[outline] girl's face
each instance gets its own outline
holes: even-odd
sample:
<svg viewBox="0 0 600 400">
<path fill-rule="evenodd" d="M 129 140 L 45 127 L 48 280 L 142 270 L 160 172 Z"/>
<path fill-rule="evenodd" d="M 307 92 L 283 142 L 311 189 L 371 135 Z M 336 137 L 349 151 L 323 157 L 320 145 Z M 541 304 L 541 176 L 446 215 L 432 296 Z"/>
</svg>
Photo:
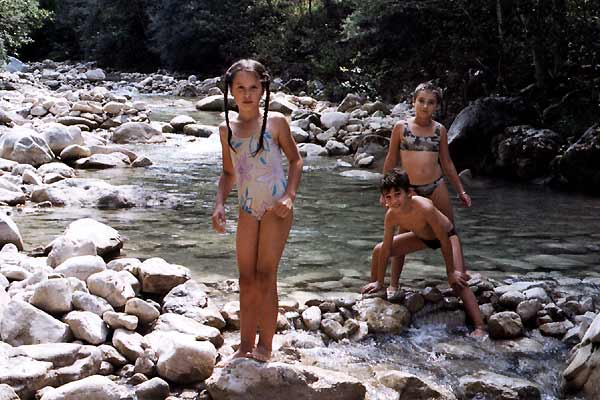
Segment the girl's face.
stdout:
<svg viewBox="0 0 600 400">
<path fill-rule="evenodd" d="M 436 111 L 438 104 L 436 95 L 432 92 L 427 90 L 420 90 L 417 94 L 414 100 L 413 104 L 415 108 L 416 114 L 419 116 L 431 118 L 434 112 Z"/>
<path fill-rule="evenodd" d="M 261 83 L 256 73 L 248 71 L 238 71 L 234 77 L 230 89 L 235 102 L 240 110 L 248 110 L 259 107 L 263 91 Z"/>
</svg>

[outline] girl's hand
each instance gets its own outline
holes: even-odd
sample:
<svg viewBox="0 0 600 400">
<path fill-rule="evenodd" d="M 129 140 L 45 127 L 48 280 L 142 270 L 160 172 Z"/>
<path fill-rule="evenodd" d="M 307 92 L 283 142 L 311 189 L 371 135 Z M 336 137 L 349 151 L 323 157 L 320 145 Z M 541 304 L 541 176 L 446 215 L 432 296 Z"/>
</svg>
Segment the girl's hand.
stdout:
<svg viewBox="0 0 600 400">
<path fill-rule="evenodd" d="M 471 198 L 467 193 L 463 191 L 458 196 L 461 201 L 463 205 L 463 206 L 468 208 L 471 207 L 472 202 Z"/>
<path fill-rule="evenodd" d="M 219 233 L 225 233 L 225 227 L 226 219 L 224 206 L 220 205 L 217 206 L 216 205 L 212 215 L 212 226 L 215 231 Z"/>
<path fill-rule="evenodd" d="M 274 213 L 281 218 L 286 218 L 292 212 L 293 206 L 293 202 L 287 194 L 278 199 L 273 209 Z"/>
</svg>

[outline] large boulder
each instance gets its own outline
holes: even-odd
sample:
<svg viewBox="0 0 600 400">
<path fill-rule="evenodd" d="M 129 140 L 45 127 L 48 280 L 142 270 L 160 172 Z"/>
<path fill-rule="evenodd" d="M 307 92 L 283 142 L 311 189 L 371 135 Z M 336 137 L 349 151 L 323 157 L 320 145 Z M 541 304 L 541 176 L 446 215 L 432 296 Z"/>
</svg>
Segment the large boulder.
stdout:
<svg viewBox="0 0 600 400">
<path fill-rule="evenodd" d="M 492 139 L 492 153 L 495 157 L 496 165 L 500 171 L 509 176 L 527 180 L 548 175 L 550 163 L 558 153 L 564 141 L 561 136 L 557 133 L 547 129 L 539 129 L 526 125 L 522 126 L 514 126 L 506 128 L 503 133 L 496 136 Z"/>
<path fill-rule="evenodd" d="M 39 283 L 35 285 L 33 294 L 30 300 L 30 303 L 38 308 L 51 314 L 64 314 L 72 309 L 72 287 L 68 279 L 60 278 L 62 279 L 50 279 Z"/>
<path fill-rule="evenodd" d="M 570 146 L 558 160 L 557 170 L 567 186 L 593 193 L 600 193 L 600 125 L 596 124 L 588 129 L 575 143 Z"/>
<path fill-rule="evenodd" d="M 50 315 L 28 303 L 22 301 L 12 300 L 6 307 L 0 327 L 0 335 L 3 341 L 14 346 L 18 346 L 26 344 L 55 343 L 67 342 L 70 339 L 71 333 L 68 325 L 61 322 Z"/>
<path fill-rule="evenodd" d="M 156 353 L 158 357 L 156 368 L 159 376 L 170 381 L 183 384 L 198 382 L 206 379 L 212 375 L 215 365 L 217 355 L 217 351 L 213 344 L 207 341 L 196 341 L 194 336 L 172 331 L 168 332 L 155 331 L 144 338 L 144 339 Z"/>
<path fill-rule="evenodd" d="M 116 129 L 111 138 L 113 142 L 121 144 L 128 143 L 161 143 L 166 141 L 166 139 L 162 133 L 151 125 L 146 123 L 136 122 L 127 122 Z"/>
<path fill-rule="evenodd" d="M 537 400 L 541 400 L 541 392 L 539 387 L 533 383 L 523 379 L 501 375 L 488 371 L 479 371 L 472 375 L 467 375 L 460 378 L 460 384 L 466 398 L 471 399 L 479 398 L 502 399 Z"/>
<path fill-rule="evenodd" d="M 60 236 L 58 238 L 54 239 L 48 247 L 51 249 L 47 258 L 47 264 L 54 268 L 63 263 L 71 257 L 90 256 L 96 256 L 97 252 L 94 242 L 88 239 Z"/>
<path fill-rule="evenodd" d="M 399 395 L 399 400 L 456 400 L 456 396 L 450 391 L 425 378 L 422 378 L 410 373 L 402 371 L 392 370 L 378 374 L 377 379 L 385 386 L 395 390 Z"/>
<path fill-rule="evenodd" d="M 226 322 L 218 308 L 211 303 L 206 293 L 206 287 L 191 279 L 186 282 L 175 287 L 164 297 L 162 309 L 164 313 L 173 313 L 185 316 L 203 324 L 219 329 L 225 328 Z"/>
<path fill-rule="evenodd" d="M 410 325 L 411 315 L 407 308 L 401 305 L 390 303 L 379 298 L 371 298 L 357 302 L 354 307 L 359 315 L 356 319 L 367 322 L 369 328 L 369 332 L 386 333 L 400 333 Z"/>
<path fill-rule="evenodd" d="M 535 123 L 536 112 L 532 109 L 531 105 L 519 98 L 489 97 L 477 100 L 462 110 L 455 119 L 448 132 L 448 141 L 453 161 L 458 170 L 470 168 L 477 172 L 491 172 L 495 164 L 493 156 L 490 151 L 492 138 L 503 131 L 506 127 Z"/>
<path fill-rule="evenodd" d="M 40 134 L 46 141 L 54 154 L 58 154 L 69 145 L 83 145 L 84 141 L 81 133 L 81 129 L 75 126 L 67 126 L 57 123 L 51 123 L 44 125 L 41 129 Z"/>
<path fill-rule="evenodd" d="M 116 253 L 123 247 L 123 241 L 118 231 L 107 225 L 90 218 L 83 218 L 70 223 L 64 233 L 65 238 L 71 238 L 75 240 L 82 239 L 86 239 L 94 243 L 96 247 L 98 255 L 102 256 Z"/>
<path fill-rule="evenodd" d="M 128 299 L 135 297 L 135 292 L 131 286 L 118 272 L 111 270 L 107 270 L 90 275 L 87 280 L 88 287 L 90 293 L 106 299 L 113 307 L 118 308 L 124 306 Z"/>
<path fill-rule="evenodd" d="M 54 159 L 54 154 L 45 139 L 34 130 L 21 127 L 11 129 L 5 129 L 0 136 L 0 157 L 3 158 L 25 164 L 29 164 L 37 167 L 43 164 L 50 162 Z"/>
<path fill-rule="evenodd" d="M 68 383 L 55 389 L 50 389 L 43 394 L 40 400 L 79 400 L 83 399 L 90 400 L 120 400 L 126 391 L 107 377 L 99 375 L 94 375 L 80 380 Z"/>
<path fill-rule="evenodd" d="M 142 291 L 146 293 L 150 293 L 163 295 L 167 293 L 176 286 L 185 282 L 191 278 L 191 274 L 189 269 L 180 265 L 170 264 L 162 258 L 150 258 L 137 267 L 137 274 L 142 285 Z"/>
<path fill-rule="evenodd" d="M 214 95 L 212 96 L 208 96 L 204 98 L 197 102 L 195 106 L 197 110 L 204 111 L 223 111 L 224 107 L 224 96 L 220 95 Z M 237 108 L 233 97 L 228 97 L 228 105 L 230 110 L 234 110 Z"/>
<path fill-rule="evenodd" d="M 47 386 L 59 386 L 73 381 L 77 381 L 94 374 L 98 373 L 102 360 L 102 352 L 93 346 L 87 346 L 69 343 L 54 343 L 52 344 L 24 345 L 9 350 L 8 357 L 0 357 L 0 381 L 8 384 L 13 387 L 22 400 L 34 400 L 34 394 L 40 389 Z"/>
<path fill-rule="evenodd" d="M 293 365 L 277 362 L 262 364 L 250 359 L 239 358 L 230 362 L 225 368 L 216 370 L 214 374 L 206 381 L 207 388 L 213 400 L 249 400 L 282 399 L 325 400 L 364 400 L 366 393 L 365 386 L 357 379 L 336 371 L 326 370 L 315 367 Z"/>
<path fill-rule="evenodd" d="M 90 179 L 72 178 L 62 180 L 53 184 L 34 189 L 31 194 L 31 200 L 38 203 L 48 201 L 54 206 L 60 206 L 73 205 L 83 207 L 95 207 L 105 209 L 113 209 L 130 208 L 135 206 L 137 201 L 141 196 L 137 194 L 138 188 L 131 186 L 115 186 L 105 181 L 98 179 Z"/>
<path fill-rule="evenodd" d="M 491 338 L 500 339 L 513 339 L 522 336 L 524 332 L 524 327 L 519 314 L 511 311 L 504 311 L 493 315 L 489 318 L 488 323 L 489 334 Z"/>
</svg>

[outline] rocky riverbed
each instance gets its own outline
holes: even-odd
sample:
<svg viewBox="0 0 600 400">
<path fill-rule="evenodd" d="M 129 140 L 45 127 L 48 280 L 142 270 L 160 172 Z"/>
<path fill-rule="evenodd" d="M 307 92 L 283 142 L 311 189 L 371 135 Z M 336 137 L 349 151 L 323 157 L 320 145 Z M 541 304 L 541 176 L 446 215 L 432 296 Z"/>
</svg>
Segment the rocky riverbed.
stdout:
<svg viewBox="0 0 600 400">
<path fill-rule="evenodd" d="M 267 365 L 242 359 L 222 367 L 216 363 L 233 353 L 240 332 L 236 281 L 208 282 L 191 279 L 190 269 L 148 254 L 143 258 L 122 257 L 123 236 L 115 229 L 91 218 L 76 220 L 44 247 L 26 248 L 10 213 L 47 207 L 85 207 L 106 210 L 147 207 L 177 207 L 179 203 L 172 195 L 134 185 L 114 185 L 104 180 L 79 177 L 81 170 L 148 168 L 153 160 L 131 150 L 131 143 L 153 145 L 183 134 L 191 138 L 213 136 L 216 127 L 202 124 L 184 114 L 162 121 L 152 121 L 146 104 L 132 99 L 131 93 L 158 82 L 157 76 L 130 76 L 130 80 L 106 81 L 107 74 L 89 66 L 46 62 L 16 73 L 0 72 L 0 99 L 1 199 L 8 213 L 1 213 L 0 292 L 0 338 L 0 393 L 7 398 L 76 399 L 85 396 L 100 399 L 237 399 L 294 397 L 317 399 L 451 399 L 456 398 L 551 399 L 563 392 L 598 397 L 597 344 L 600 340 L 598 278 L 568 278 L 545 273 L 491 279 L 483 274 L 470 280 L 489 328 L 490 338 L 480 341 L 465 336 L 463 307 L 440 280 L 405 282 L 405 291 L 392 302 L 381 299 L 360 299 L 355 289 L 364 281 L 341 273 L 319 286 L 322 275 L 296 277 L 325 291 L 335 288 L 336 295 L 286 296 L 281 300 L 274 362 Z M 375 167 L 382 159 L 393 123 L 411 113 L 408 104 L 392 106 L 350 95 L 338 106 L 300 94 L 276 93 L 270 108 L 291 115 L 293 134 L 303 153 L 310 157 L 344 155 L 351 163 L 340 162 L 341 167 Z M 206 96 L 194 105 L 201 110 L 220 110 L 223 101 L 216 79 L 201 81 L 189 78 L 185 81 Z M 169 91 L 183 82 L 162 78 L 166 86 L 156 85 L 157 91 Z M 346 174 L 369 175 L 373 172 L 353 170 Z"/>
</svg>

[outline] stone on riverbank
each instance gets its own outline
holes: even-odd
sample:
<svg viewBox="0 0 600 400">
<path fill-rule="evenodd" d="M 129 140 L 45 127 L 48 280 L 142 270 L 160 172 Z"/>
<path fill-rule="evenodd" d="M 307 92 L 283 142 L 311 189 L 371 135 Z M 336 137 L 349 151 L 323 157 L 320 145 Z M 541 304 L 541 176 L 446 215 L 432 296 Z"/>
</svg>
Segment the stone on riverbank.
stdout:
<svg viewBox="0 0 600 400">
<path fill-rule="evenodd" d="M 146 293 L 151 293 L 165 295 L 173 288 L 185 282 L 191 278 L 191 274 L 189 269 L 180 265 L 170 264 L 163 259 L 159 258 L 151 258 L 146 260 L 140 265 L 136 267 L 137 275 L 142 285 L 142 291 Z"/>
<path fill-rule="evenodd" d="M 262 364 L 250 359 L 240 359 L 232 360 L 224 369 L 217 369 L 213 375 L 207 381 L 207 388 L 213 400 L 249 400 L 280 399 L 284 398 L 295 399 L 326 400 L 361 400 L 365 398 L 366 388 L 356 379 L 339 372 L 313 367 L 286 364 L 278 362 Z"/>
<path fill-rule="evenodd" d="M 357 320 L 368 322 L 369 332 L 380 333 L 393 333 L 398 334 L 408 327 L 411 319 L 411 315 L 407 308 L 401 305 L 393 304 L 379 298 L 372 298 L 358 301 L 354 307 L 358 314 Z"/>
<path fill-rule="evenodd" d="M 475 374 L 461 377 L 460 382 L 461 387 L 465 394 L 466 398 L 473 399 L 482 396 L 488 396 L 497 399 L 541 400 L 541 395 L 540 388 L 531 382 L 523 379 L 510 377 L 498 374 L 488 371 L 480 371 Z"/>
<path fill-rule="evenodd" d="M 34 130 L 22 127 L 0 130 L 0 132 L 4 132 L 0 136 L 0 157 L 10 160 L 16 161 L 20 163 L 32 165 L 36 167 L 46 163 L 51 162 L 54 158 L 54 154 L 43 137 Z"/>
<path fill-rule="evenodd" d="M 158 130 L 151 125 L 146 123 L 136 122 L 127 122 L 116 129 L 112 135 L 111 140 L 115 143 L 121 144 L 130 143 L 161 143 L 166 141 L 166 139 L 161 131 Z"/>
<path fill-rule="evenodd" d="M 399 395 L 399 400 L 456 400 L 456 396 L 450 391 L 428 380 L 407 372 L 394 370 L 384 372 L 377 375 L 377 379 L 385 386 L 394 389 Z"/>
<path fill-rule="evenodd" d="M 54 318 L 50 315 L 28 303 L 17 300 L 12 300 L 6 307 L 0 329 L 0 334 L 3 341 L 14 346 L 45 343 L 59 343 L 69 341 L 71 334 L 69 326 Z"/>
<path fill-rule="evenodd" d="M 12 219 L 12 218 L 5 213 L 0 210 L 0 249 L 6 244 L 10 243 L 15 245 L 19 251 L 23 251 L 23 241 L 21 235 L 17 226 Z"/>
<path fill-rule="evenodd" d="M 122 247 L 123 243 L 121 236 L 114 228 L 90 218 L 83 218 L 75 221 L 69 224 L 64 233 L 64 237 L 75 240 L 88 240 L 94 243 L 96 247 L 98 255 L 103 256 L 111 254 L 117 254 Z"/>
</svg>

